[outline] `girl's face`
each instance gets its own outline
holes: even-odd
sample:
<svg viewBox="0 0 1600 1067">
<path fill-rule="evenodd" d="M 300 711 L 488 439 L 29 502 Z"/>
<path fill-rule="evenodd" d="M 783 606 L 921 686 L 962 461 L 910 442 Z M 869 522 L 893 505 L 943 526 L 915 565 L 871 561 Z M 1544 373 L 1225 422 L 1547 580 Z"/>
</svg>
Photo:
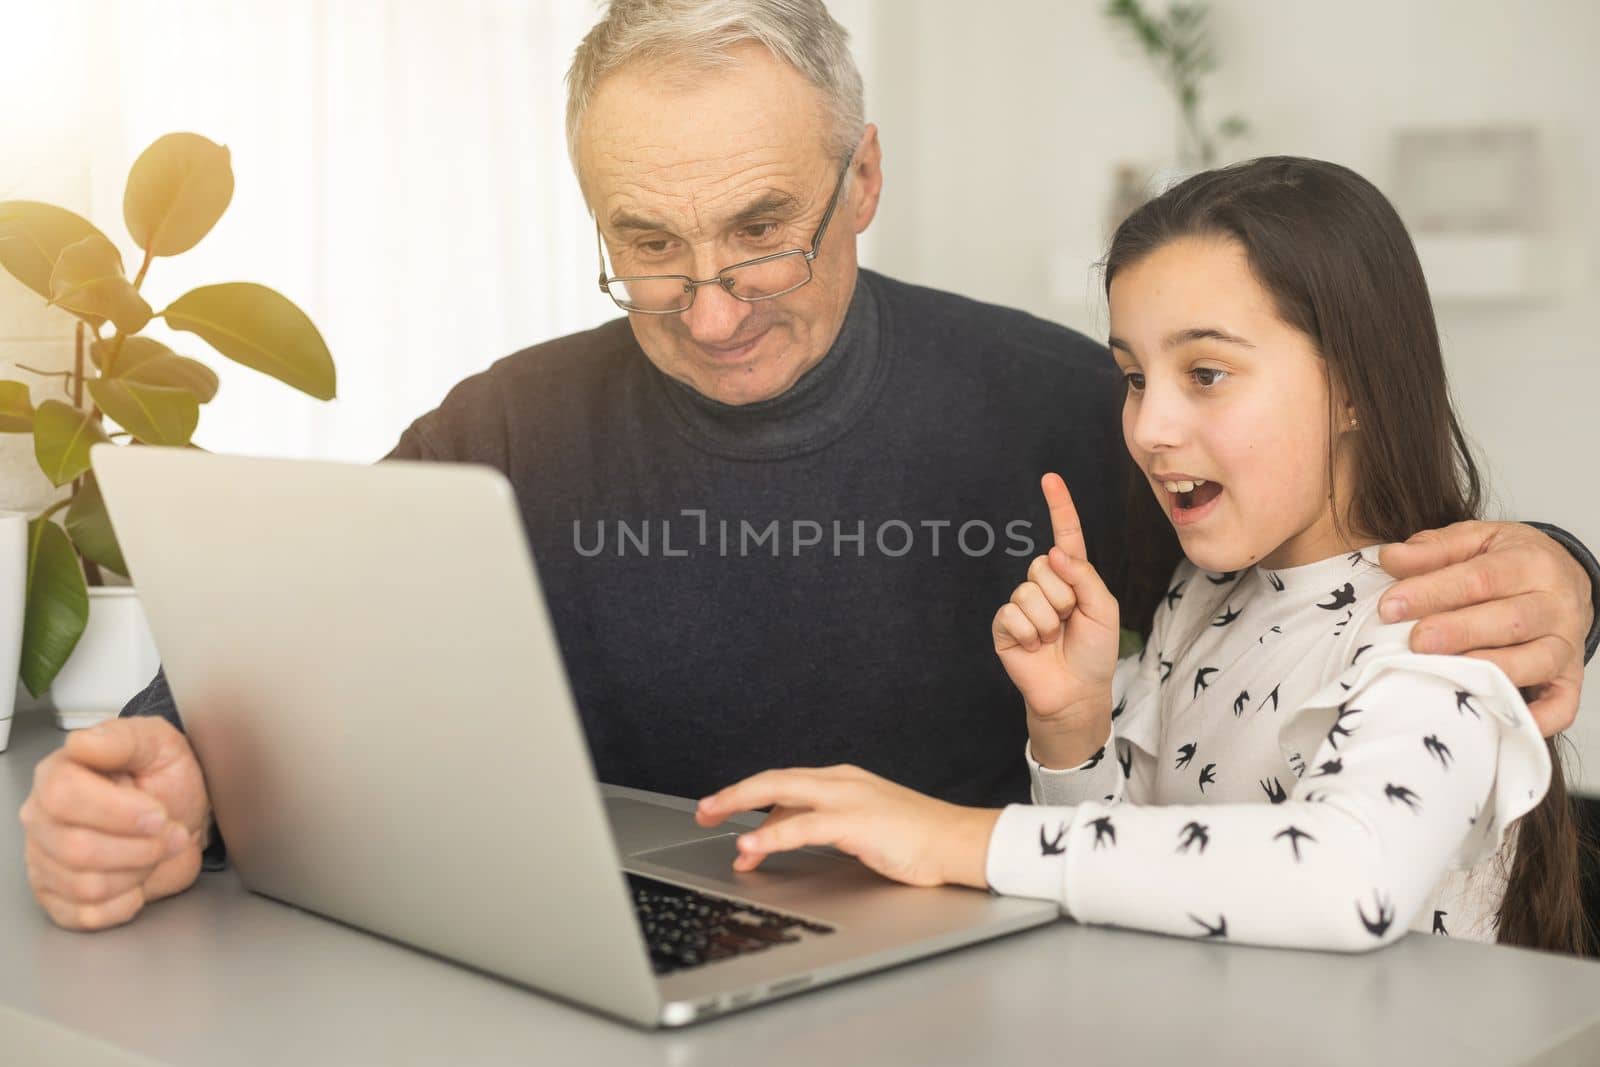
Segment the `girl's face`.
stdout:
<svg viewBox="0 0 1600 1067">
<path fill-rule="evenodd" d="M 1243 246 L 1228 238 L 1187 238 L 1173 241 L 1117 273 L 1110 289 L 1111 350 L 1128 383 L 1122 421 L 1126 445 L 1174 525 L 1185 555 L 1200 568 L 1224 573 L 1261 563 L 1274 570 L 1313 562 L 1351 549 L 1334 531 L 1327 458 L 1331 432 L 1346 433 L 1351 416 L 1342 403 L 1339 429 L 1330 426 L 1327 368 L 1308 337 L 1277 318 L 1270 296 L 1251 273 Z M 1342 448 L 1336 462 L 1339 501 L 1348 500 L 1348 459 Z"/>
</svg>

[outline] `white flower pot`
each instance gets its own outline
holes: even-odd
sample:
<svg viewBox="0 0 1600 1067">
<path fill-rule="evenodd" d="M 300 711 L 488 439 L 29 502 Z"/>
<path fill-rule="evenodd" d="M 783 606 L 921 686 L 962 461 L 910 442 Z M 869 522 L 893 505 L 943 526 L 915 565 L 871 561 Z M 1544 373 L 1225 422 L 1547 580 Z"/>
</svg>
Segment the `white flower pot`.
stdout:
<svg viewBox="0 0 1600 1067">
<path fill-rule="evenodd" d="M 50 693 L 58 725 L 65 730 L 87 727 L 117 715 L 126 702 L 148 685 L 159 668 L 159 657 L 136 589 L 125 587 L 92 587 L 88 590 L 90 609 L 87 626 L 76 647 L 50 686 Z"/>
<path fill-rule="evenodd" d="M 28 516 L 22 512 L 0 511 L 0 751 L 4 751 L 8 744 L 17 691 L 26 597 L 26 569 Z"/>
</svg>

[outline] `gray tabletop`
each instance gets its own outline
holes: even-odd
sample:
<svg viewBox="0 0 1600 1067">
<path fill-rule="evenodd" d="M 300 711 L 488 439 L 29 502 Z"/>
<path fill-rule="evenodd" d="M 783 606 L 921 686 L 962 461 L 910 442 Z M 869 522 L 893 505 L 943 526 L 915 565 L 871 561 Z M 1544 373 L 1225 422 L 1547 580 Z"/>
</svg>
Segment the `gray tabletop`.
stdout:
<svg viewBox="0 0 1600 1067">
<path fill-rule="evenodd" d="M 1378 954 L 1350 956 L 1228 946 L 1062 923 L 827 988 L 682 1031 L 646 1033 L 245 892 L 231 872 L 203 875 L 194 889 L 153 906 L 126 928 L 79 935 L 54 928 L 32 901 L 20 859 L 21 831 L 14 814 L 30 786 L 32 767 L 63 739 L 45 717 L 19 716 L 8 753 L 0 754 L 0 841 L 8 858 L 0 877 L 0 1062 L 99 1064 L 615 1063 L 632 1065 L 1029 1063 L 1239 1065 L 1256 1064 L 1600 1064 L 1600 965 L 1545 954 L 1414 934 Z"/>
</svg>

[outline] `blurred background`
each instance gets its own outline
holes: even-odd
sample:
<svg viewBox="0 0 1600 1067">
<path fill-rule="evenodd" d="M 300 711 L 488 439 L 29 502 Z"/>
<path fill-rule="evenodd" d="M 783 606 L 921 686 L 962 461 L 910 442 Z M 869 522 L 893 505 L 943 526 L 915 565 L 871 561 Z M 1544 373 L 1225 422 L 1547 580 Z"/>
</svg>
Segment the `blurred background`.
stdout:
<svg viewBox="0 0 1600 1067">
<path fill-rule="evenodd" d="M 344 0 L 0 0 L 9 48 L 0 72 L 0 199 L 46 199 L 90 217 L 134 258 L 122 221 L 122 187 L 133 158 L 161 133 L 191 129 L 231 148 L 237 192 L 222 222 L 192 253 L 154 265 L 144 288 L 156 308 L 196 285 L 227 280 L 261 281 L 297 301 L 320 327 L 339 366 L 339 399 L 324 405 L 167 334 L 176 350 L 201 356 L 223 379 L 194 439 L 211 450 L 366 461 L 384 455 L 410 420 L 435 405 L 453 383 L 517 348 L 605 321 L 616 309 L 595 289 L 592 231 L 565 156 L 562 74 L 597 10 L 583 0 L 458 0 L 450 4 Z M 1412 229 L 1430 278 L 1457 400 L 1491 477 L 1497 515 L 1552 520 L 1600 547 L 1600 498 L 1578 488 L 1599 437 L 1591 407 L 1600 394 L 1593 309 L 1600 305 L 1600 217 L 1589 193 L 1600 174 L 1600 5 L 1587 0 L 1212 0 L 1202 29 L 1213 63 L 1195 77 L 1199 124 L 1214 140 L 1217 162 L 1279 152 L 1324 157 L 1356 168 L 1391 195 Z M 1128 199 L 1196 166 L 1173 85 L 1130 24 L 1097 0 L 832 0 L 830 10 L 850 29 L 886 154 L 883 207 L 863 246 L 864 265 L 910 280 L 1017 307 L 1103 337 L 1106 315 L 1094 264 Z M 59 381 L 17 369 L 70 366 L 73 323 L 0 272 L 0 377 L 29 381 L 37 402 Z M 0 506 L 35 510 L 52 495 L 19 435 L 0 435 Z M 1589 759 L 1578 777 L 1587 792 L 1600 793 L 1600 671 L 1590 670 L 1585 710 L 1571 736 Z M 1217 132 L 1231 116 L 1245 129 L 1234 137 Z"/>
</svg>

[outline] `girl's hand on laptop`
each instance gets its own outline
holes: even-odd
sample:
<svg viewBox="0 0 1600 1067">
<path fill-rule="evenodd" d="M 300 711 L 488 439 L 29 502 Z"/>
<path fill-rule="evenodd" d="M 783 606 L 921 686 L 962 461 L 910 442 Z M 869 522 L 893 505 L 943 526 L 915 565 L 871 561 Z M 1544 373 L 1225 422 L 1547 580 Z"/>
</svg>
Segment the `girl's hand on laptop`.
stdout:
<svg viewBox="0 0 1600 1067">
<path fill-rule="evenodd" d="M 1064 739 L 1102 741 L 1109 725 L 1112 681 L 1118 654 L 1120 616 L 1117 602 L 1089 561 L 1079 519 L 1066 484 L 1052 472 L 1041 483 L 1050 513 L 1055 541 L 1048 554 L 1034 559 L 1027 577 L 993 618 L 992 633 L 996 653 L 1026 702 L 1030 731 L 1042 744 L 1043 734 Z"/>
<path fill-rule="evenodd" d="M 759 829 L 739 835 L 734 871 L 753 871 L 769 854 L 810 846 L 831 846 L 854 857 L 886 878 L 918 886 L 957 884 L 986 889 L 986 863 L 989 840 L 1001 811 L 957 806 L 923 795 L 854 766 L 773 770 L 754 775 L 701 800 L 695 814 L 698 824 L 712 828 L 735 813 L 773 805 L 773 810 Z"/>
</svg>

